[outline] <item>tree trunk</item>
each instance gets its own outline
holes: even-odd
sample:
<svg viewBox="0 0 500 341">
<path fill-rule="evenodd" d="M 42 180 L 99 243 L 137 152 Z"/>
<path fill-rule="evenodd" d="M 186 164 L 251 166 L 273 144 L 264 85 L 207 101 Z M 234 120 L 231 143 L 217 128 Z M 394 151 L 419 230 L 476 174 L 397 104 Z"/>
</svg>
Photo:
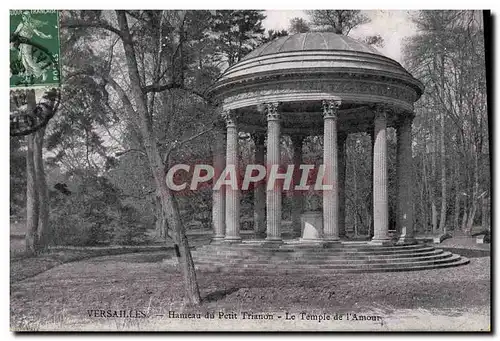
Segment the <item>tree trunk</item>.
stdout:
<svg viewBox="0 0 500 341">
<path fill-rule="evenodd" d="M 467 226 L 467 230 L 472 233 L 472 229 L 476 214 L 477 210 L 477 203 L 475 199 L 472 204 L 470 212 L 468 216 Z"/>
<path fill-rule="evenodd" d="M 460 196 L 461 196 L 459 188 L 460 181 L 459 174 L 459 169 L 457 163 L 455 166 L 455 173 L 454 177 L 455 181 L 455 193 L 454 214 L 454 230 L 455 230 L 459 229 L 459 225 L 460 205 Z"/>
<path fill-rule="evenodd" d="M 467 198 L 468 197 L 464 196 L 463 205 L 464 208 L 463 213 L 461 227 L 461 228 L 464 233 L 467 231 L 465 231 L 467 227 Z"/>
<path fill-rule="evenodd" d="M 429 192 L 428 177 L 426 164 L 427 160 L 426 161 L 425 153 L 424 156 L 422 160 L 422 165 L 423 171 L 422 169 L 423 185 L 423 193 L 421 205 L 422 205 L 423 219 L 422 231 L 423 233 L 427 233 L 428 229 L 429 218 L 428 217 L 428 206 L 426 205 L 428 196 L 429 196 Z"/>
<path fill-rule="evenodd" d="M 138 124 L 143 140 L 144 146 L 160 197 L 168 226 L 172 229 L 174 241 L 178 250 L 179 262 L 184 278 L 186 299 L 188 303 L 196 305 L 200 304 L 201 300 L 194 265 L 185 231 L 181 221 L 176 200 L 166 183 L 165 178 L 166 173 L 164 164 L 159 152 L 153 133 L 152 123 L 148 116 L 148 112 L 144 95 L 142 91 L 136 57 L 125 11 L 116 11 L 119 27 L 121 32 L 123 45 L 127 64 L 132 93 L 137 108 L 136 111 L 138 115 Z"/>
<path fill-rule="evenodd" d="M 437 169 L 436 162 L 436 144 L 437 146 L 436 139 L 436 124 L 434 118 L 432 120 L 432 136 L 433 140 L 432 143 L 433 147 L 431 155 L 431 165 L 430 198 L 431 203 L 432 225 L 432 232 L 433 234 L 437 233 L 438 225 L 438 216 L 436 204 L 436 167 Z"/>
<path fill-rule="evenodd" d="M 439 227 L 440 232 L 446 233 L 446 223 L 447 203 L 446 180 L 446 162 L 445 145 L 445 141 L 444 137 L 445 133 L 445 127 L 444 112 L 441 115 L 441 137 L 440 142 L 441 146 L 440 150 L 441 158 L 441 213 Z"/>
<path fill-rule="evenodd" d="M 161 238 L 166 238 L 166 232 L 164 228 L 165 226 L 164 222 L 163 211 L 161 203 L 161 200 L 159 196 L 155 195 L 154 199 L 155 217 L 155 227 L 157 235 Z"/>
<path fill-rule="evenodd" d="M 482 203 L 481 222 L 482 230 L 484 230 L 488 229 L 488 199 L 485 195 L 482 199 Z"/>
<path fill-rule="evenodd" d="M 38 249 L 38 236 L 37 231 L 39 219 L 39 206 L 38 204 L 39 200 L 38 191 L 36 183 L 36 174 L 34 162 L 34 135 L 27 135 L 27 142 L 26 168 L 27 180 L 26 203 L 26 229 L 27 229 L 25 237 L 26 245 L 26 251 L 28 255 L 35 255 Z"/>
<path fill-rule="evenodd" d="M 194 265 L 189 246 L 188 240 L 181 222 L 177 201 L 166 185 L 165 181 L 160 181 L 160 189 L 162 205 L 165 211 L 165 215 L 167 219 L 168 225 L 173 227 L 173 234 L 174 242 L 179 248 L 179 263 L 184 277 L 186 298 L 189 304 L 199 305 L 201 301 Z M 157 173 L 162 173 L 164 170 L 157 170 Z"/>
<path fill-rule="evenodd" d="M 37 252 L 39 252 L 47 249 L 51 238 L 49 219 L 49 215 L 50 211 L 49 206 L 49 196 L 43 162 L 43 144 L 45 132 L 45 127 L 43 127 L 34 134 L 34 151 L 33 155 L 36 178 L 36 183 L 38 199 L 39 213 L 37 230 L 38 246 Z"/>
<path fill-rule="evenodd" d="M 27 177 L 26 204 L 26 228 L 27 230 L 25 235 L 26 249 L 26 253 L 29 255 L 33 255 L 37 253 L 38 249 L 38 236 L 37 232 L 39 219 L 39 201 L 38 190 L 36 182 L 36 173 L 34 161 L 34 151 L 35 147 L 34 135 L 31 134 L 27 136 L 26 171 Z M 27 110 L 31 111 L 35 109 L 36 103 L 34 90 L 27 90 Z"/>
<path fill-rule="evenodd" d="M 472 204 L 468 218 L 467 228 L 470 232 L 471 231 L 474 221 L 477 210 L 477 202 L 479 198 L 479 168 L 478 155 L 477 148 L 473 147 L 474 157 L 474 185 L 473 192 L 471 200 L 471 204 Z"/>
<path fill-rule="evenodd" d="M 446 164 L 445 141 L 445 107 L 441 111 L 440 119 L 441 131 L 440 138 L 441 170 L 441 215 L 440 220 L 439 229 L 442 233 L 446 233 L 446 225 L 447 203 L 446 180 Z M 445 78 L 444 70 L 445 66 L 444 61 L 444 52 L 441 56 L 441 91 L 445 92 L 444 91 L 444 76 Z"/>
<path fill-rule="evenodd" d="M 420 219 L 421 224 L 415 225 L 415 234 L 418 234 L 419 230 L 422 231 L 424 230 L 424 226 L 426 226 L 427 218 L 427 214 L 425 207 L 425 189 L 423 184 L 420 184 L 419 189 L 420 203 L 420 210 L 422 219 Z"/>
</svg>

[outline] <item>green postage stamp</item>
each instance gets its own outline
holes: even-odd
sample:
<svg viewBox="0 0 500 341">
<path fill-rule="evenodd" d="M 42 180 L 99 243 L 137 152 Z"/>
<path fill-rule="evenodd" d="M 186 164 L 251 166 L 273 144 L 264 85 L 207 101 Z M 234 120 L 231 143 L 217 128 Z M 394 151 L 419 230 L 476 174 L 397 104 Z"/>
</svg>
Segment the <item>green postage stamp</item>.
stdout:
<svg viewBox="0 0 500 341">
<path fill-rule="evenodd" d="M 59 14 L 57 10 L 10 10 L 10 89 L 28 88 L 51 87 L 60 86 L 60 76 L 59 61 L 60 51 L 59 28 Z"/>
</svg>

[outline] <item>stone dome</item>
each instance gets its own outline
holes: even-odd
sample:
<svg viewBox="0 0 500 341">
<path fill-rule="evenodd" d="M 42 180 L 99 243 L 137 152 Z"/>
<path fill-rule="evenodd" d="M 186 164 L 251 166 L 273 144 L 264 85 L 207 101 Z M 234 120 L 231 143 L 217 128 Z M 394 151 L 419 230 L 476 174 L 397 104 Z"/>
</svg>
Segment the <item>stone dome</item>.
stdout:
<svg viewBox="0 0 500 341">
<path fill-rule="evenodd" d="M 229 104 L 226 108 L 231 109 L 243 106 L 254 105 L 265 99 L 259 95 L 250 101 L 234 101 L 230 98 L 237 92 L 244 92 L 251 87 L 261 87 L 265 84 L 276 87 L 286 81 L 294 83 L 308 92 L 320 83 L 340 84 L 341 78 L 347 86 L 335 91 L 331 89 L 318 89 L 318 98 L 327 92 L 334 97 L 340 97 L 350 99 L 340 92 L 351 92 L 358 89 L 351 89 L 350 85 L 358 85 L 365 86 L 369 80 L 378 84 L 384 83 L 392 85 L 392 89 L 385 89 L 372 83 L 374 89 L 361 89 L 374 95 L 386 97 L 388 92 L 398 99 L 398 104 L 391 99 L 387 101 L 412 111 L 413 104 L 421 95 L 423 91 L 423 84 L 416 79 L 396 61 L 383 55 L 377 49 L 348 37 L 330 32 L 309 32 L 280 37 L 258 47 L 226 70 L 216 82 L 207 90 L 208 94 Z M 298 96 L 297 91 L 290 91 L 288 98 L 278 99 L 286 102 L 294 99 L 298 101 L 313 99 L 310 97 Z"/>
<path fill-rule="evenodd" d="M 337 34 L 330 32 L 309 32 L 291 35 L 278 38 L 260 46 L 241 59 L 242 61 L 257 57 L 279 53 L 306 51 L 354 51 L 382 55 L 378 50 L 373 47 L 346 36 Z"/>
<path fill-rule="evenodd" d="M 396 114 L 388 116 L 387 125 L 395 125 L 402 116 L 412 115 L 414 104 L 423 93 L 423 84 L 412 76 L 405 68 L 396 61 L 383 55 L 377 49 L 348 37 L 330 32 L 309 32 L 280 37 L 258 47 L 229 68 L 205 92 L 219 105 L 222 112 L 234 110 L 238 115 L 240 124 L 249 127 L 265 127 L 266 121 L 260 113 L 262 104 L 267 103 L 279 103 L 282 116 L 282 125 L 284 130 L 300 129 L 321 130 L 323 126 L 322 109 L 323 101 L 332 100 L 341 101 L 340 117 L 341 127 L 352 132 L 354 128 L 364 131 L 370 126 L 374 116 L 371 107 L 376 104 L 390 107 Z"/>
</svg>

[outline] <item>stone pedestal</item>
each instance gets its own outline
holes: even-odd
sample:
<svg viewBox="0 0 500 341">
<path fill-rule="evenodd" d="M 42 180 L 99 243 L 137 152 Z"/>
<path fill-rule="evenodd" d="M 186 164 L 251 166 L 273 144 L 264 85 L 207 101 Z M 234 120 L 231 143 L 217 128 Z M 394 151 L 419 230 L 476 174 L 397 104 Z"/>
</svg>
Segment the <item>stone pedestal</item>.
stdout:
<svg viewBox="0 0 500 341">
<path fill-rule="evenodd" d="M 300 241 L 307 242 L 323 242 L 323 213 L 320 211 L 308 211 L 301 214 L 301 237 Z"/>
</svg>

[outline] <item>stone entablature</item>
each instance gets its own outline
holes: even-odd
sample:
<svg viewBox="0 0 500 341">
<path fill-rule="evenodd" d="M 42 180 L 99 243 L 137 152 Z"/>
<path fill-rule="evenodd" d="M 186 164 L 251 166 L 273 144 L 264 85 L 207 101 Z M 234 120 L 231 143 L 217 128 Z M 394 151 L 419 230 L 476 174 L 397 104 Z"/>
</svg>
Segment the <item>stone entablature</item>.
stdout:
<svg viewBox="0 0 500 341">
<path fill-rule="evenodd" d="M 223 94 L 222 106 L 226 110 L 232 110 L 252 106 L 256 106 L 264 102 L 294 102 L 332 100 L 341 100 L 345 102 L 362 105 L 374 103 L 381 103 L 396 107 L 403 111 L 413 111 L 413 104 L 418 95 L 414 89 L 395 82 L 387 83 L 376 80 L 362 80 L 343 77 L 339 78 L 328 78 L 311 80 L 297 79 L 292 79 L 285 81 L 273 81 L 246 86 L 241 88 L 235 87 Z"/>
</svg>

